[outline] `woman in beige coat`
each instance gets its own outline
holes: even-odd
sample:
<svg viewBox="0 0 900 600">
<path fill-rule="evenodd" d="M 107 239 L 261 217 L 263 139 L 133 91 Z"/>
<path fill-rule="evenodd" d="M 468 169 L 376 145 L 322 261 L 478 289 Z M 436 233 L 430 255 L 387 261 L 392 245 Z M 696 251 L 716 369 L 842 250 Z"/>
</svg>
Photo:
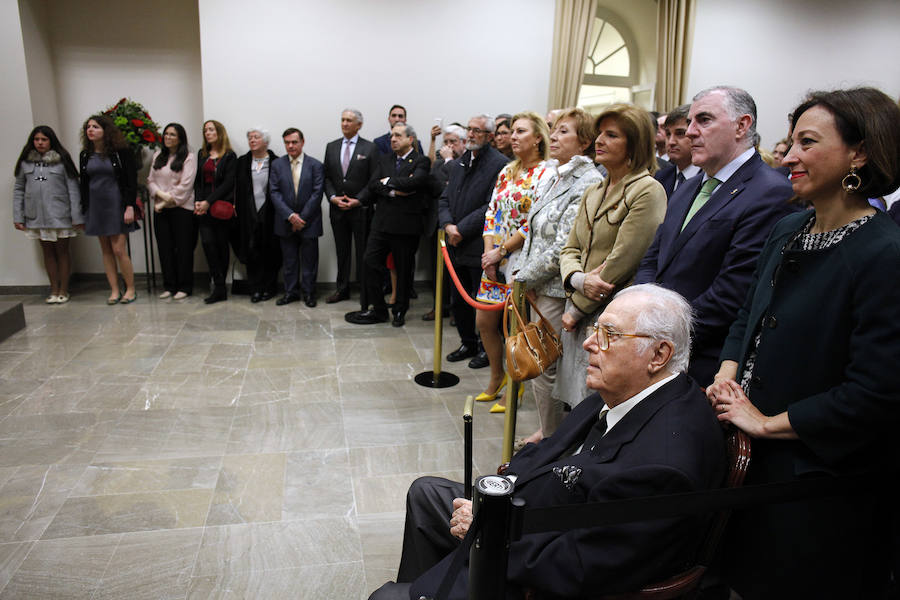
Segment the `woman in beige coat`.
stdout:
<svg viewBox="0 0 900 600">
<path fill-rule="evenodd" d="M 649 113 L 632 105 L 618 104 L 608 107 L 597 119 L 597 137 L 595 143 L 597 161 L 608 170 L 608 178 L 586 190 L 567 242 L 560 255 L 560 272 L 565 289 L 569 294 L 562 320 L 563 356 L 558 368 L 555 395 L 571 406 L 577 405 L 588 393 L 585 382 L 588 356 L 580 346 L 614 290 L 627 286 L 631 281 L 665 214 L 666 196 L 664 189 L 651 175 L 656 169 L 654 138 L 657 127 Z"/>
</svg>

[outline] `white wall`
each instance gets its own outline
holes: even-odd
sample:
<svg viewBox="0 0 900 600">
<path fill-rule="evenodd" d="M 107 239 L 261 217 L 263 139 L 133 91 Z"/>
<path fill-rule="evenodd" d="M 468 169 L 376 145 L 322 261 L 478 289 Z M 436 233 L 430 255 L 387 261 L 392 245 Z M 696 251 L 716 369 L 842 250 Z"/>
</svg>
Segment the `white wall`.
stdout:
<svg viewBox="0 0 900 600">
<path fill-rule="evenodd" d="M 0 95 L 0 128 L 4 133 L 5 143 L 0 146 L 0 190 L 0 232 L 0 285 L 39 285 L 47 279 L 39 262 L 40 254 L 37 244 L 26 239 L 24 235 L 13 228 L 12 194 L 14 183 L 13 170 L 15 162 L 32 127 L 32 114 L 24 47 L 18 7 L 15 1 L 0 2 L 0 55 L 3 59 L 0 63 L 0 78 L 4 90 Z"/>
<path fill-rule="evenodd" d="M 360 135 L 370 140 L 386 132 L 388 107 L 397 102 L 407 107 L 409 119 L 427 151 L 428 133 L 435 117 L 464 123 L 472 114 L 514 112 L 525 109 L 545 111 L 553 31 L 554 2 L 547 0 L 460 0 L 453 2 L 429 2 L 348 0 L 329 2 L 305 0 L 270 0 L 260 5 L 242 0 L 199 0 L 203 80 L 204 117 L 222 121 L 239 153 L 246 151 L 245 130 L 259 124 L 273 133 L 272 149 L 283 155 L 280 132 L 290 125 L 303 130 L 308 154 L 322 160 L 326 143 L 340 136 L 340 111 L 349 105 L 362 111 L 366 120 Z M 325 235 L 320 241 L 320 282 L 334 281 L 336 273 L 333 239 L 325 216 Z"/>
<path fill-rule="evenodd" d="M 787 133 L 787 115 L 810 89 L 831 89 L 863 84 L 875 86 L 895 98 L 900 95 L 900 38 L 897 28 L 900 23 L 900 3 L 895 0 L 866 0 L 855 2 L 840 0 L 757 0 L 751 3 L 740 0 L 698 0 L 695 34 L 689 83 L 690 94 L 712 85 L 729 84 L 745 88 L 756 100 L 763 147 L 770 148 Z"/>
</svg>

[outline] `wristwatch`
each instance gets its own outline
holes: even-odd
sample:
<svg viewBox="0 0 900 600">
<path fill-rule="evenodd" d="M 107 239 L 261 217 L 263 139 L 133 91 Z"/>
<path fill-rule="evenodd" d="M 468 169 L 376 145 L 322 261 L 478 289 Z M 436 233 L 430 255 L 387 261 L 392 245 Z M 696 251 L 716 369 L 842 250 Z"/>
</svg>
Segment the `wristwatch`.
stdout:
<svg viewBox="0 0 900 600">
<path fill-rule="evenodd" d="M 506 247 L 502 244 L 499 247 L 499 252 L 500 250 L 501 257 L 506 257 L 509 253 L 509 252 Z"/>
</svg>

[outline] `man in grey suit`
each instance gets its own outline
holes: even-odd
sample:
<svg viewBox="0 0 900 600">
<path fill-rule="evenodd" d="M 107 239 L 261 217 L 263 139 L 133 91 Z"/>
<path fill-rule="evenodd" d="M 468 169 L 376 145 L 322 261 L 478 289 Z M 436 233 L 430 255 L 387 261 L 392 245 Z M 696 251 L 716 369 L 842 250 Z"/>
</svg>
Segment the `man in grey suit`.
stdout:
<svg viewBox="0 0 900 600">
<path fill-rule="evenodd" d="M 366 204 L 368 192 L 367 186 L 376 168 L 378 150 L 371 141 L 362 138 L 357 134 L 363 123 L 363 115 L 359 110 L 348 108 L 343 111 L 341 117 L 342 137 L 329 143 L 326 147 L 324 162 L 326 196 L 330 203 L 330 218 L 334 236 L 338 266 L 336 292 L 327 298 L 326 303 L 334 303 L 349 298 L 351 258 L 351 246 L 355 244 L 357 282 L 360 286 L 360 303 L 364 311 L 368 307 L 363 279 L 363 266 L 368 226 L 370 217 Z"/>
</svg>

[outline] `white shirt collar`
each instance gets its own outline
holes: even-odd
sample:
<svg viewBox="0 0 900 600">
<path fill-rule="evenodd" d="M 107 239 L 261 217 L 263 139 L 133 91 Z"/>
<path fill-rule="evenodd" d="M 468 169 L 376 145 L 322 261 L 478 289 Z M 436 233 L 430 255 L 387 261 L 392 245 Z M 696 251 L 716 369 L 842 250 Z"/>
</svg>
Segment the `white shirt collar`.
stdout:
<svg viewBox="0 0 900 600">
<path fill-rule="evenodd" d="M 726 181 L 746 162 L 756 153 L 756 149 L 752 147 L 747 149 L 717 172 L 712 176 L 719 181 L 720 185 Z M 710 178 L 710 177 L 704 173 L 703 182 Z"/>
<path fill-rule="evenodd" d="M 344 137 L 343 139 L 343 143 L 354 144 L 354 145 L 358 143 L 359 136 L 360 135 L 356 134 L 354 136 L 348 139 L 349 138 Z"/>
<path fill-rule="evenodd" d="M 675 373 L 649 386 L 640 392 L 624 402 L 608 410 L 607 420 L 607 432 L 609 432 L 624 416 L 644 399 L 670 381 L 677 377 L 680 373 Z"/>
<path fill-rule="evenodd" d="M 302 165 L 304 157 L 304 153 L 302 152 L 301 152 L 296 159 L 298 164 Z M 292 164 L 295 159 L 291 158 L 288 154 L 288 156 L 289 160 Z"/>
<path fill-rule="evenodd" d="M 399 158 L 400 160 L 404 160 L 405 159 L 411 154 L 414 149 L 412 146 L 407 152 L 407 153 L 400 157 Z"/>
<path fill-rule="evenodd" d="M 696 175 L 700 172 L 700 167 L 690 164 L 684 170 L 676 168 L 676 177 L 679 172 L 684 175 L 685 180 L 689 179 Z"/>
</svg>

